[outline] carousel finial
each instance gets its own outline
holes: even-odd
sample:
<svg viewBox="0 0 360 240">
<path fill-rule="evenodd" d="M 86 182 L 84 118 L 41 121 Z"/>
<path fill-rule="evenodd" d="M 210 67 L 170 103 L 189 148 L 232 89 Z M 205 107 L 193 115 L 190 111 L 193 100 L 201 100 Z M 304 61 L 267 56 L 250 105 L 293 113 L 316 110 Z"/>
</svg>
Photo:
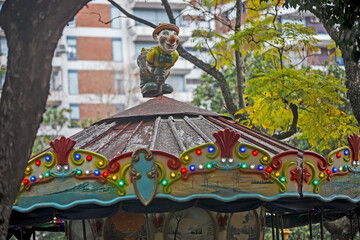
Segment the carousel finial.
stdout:
<svg viewBox="0 0 360 240">
<path fill-rule="evenodd" d="M 158 42 L 158 46 L 148 49 L 143 48 L 137 60 L 137 63 L 140 69 L 140 86 L 143 97 L 156 97 L 165 94 L 173 93 L 173 87 L 165 82 L 170 73 L 170 69 L 179 58 L 179 54 L 176 49 L 180 41 L 178 36 L 179 32 L 179 28 L 173 24 L 161 23 L 153 32 L 153 38 Z"/>
</svg>

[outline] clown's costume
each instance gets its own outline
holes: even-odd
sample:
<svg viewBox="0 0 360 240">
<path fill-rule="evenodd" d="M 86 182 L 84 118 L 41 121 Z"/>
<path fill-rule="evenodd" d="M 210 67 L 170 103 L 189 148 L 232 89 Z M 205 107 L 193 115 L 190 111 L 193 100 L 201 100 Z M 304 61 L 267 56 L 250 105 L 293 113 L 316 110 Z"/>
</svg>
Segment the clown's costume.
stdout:
<svg viewBox="0 0 360 240">
<path fill-rule="evenodd" d="M 164 83 L 170 72 L 170 69 L 178 59 L 179 55 L 176 49 L 180 41 L 178 37 L 179 29 L 178 27 L 172 24 L 160 24 L 153 32 L 153 38 L 158 42 L 158 46 L 148 49 L 143 48 L 137 62 L 140 68 L 140 86 L 143 97 L 154 97 L 173 92 L 173 89 L 171 85 Z"/>
</svg>

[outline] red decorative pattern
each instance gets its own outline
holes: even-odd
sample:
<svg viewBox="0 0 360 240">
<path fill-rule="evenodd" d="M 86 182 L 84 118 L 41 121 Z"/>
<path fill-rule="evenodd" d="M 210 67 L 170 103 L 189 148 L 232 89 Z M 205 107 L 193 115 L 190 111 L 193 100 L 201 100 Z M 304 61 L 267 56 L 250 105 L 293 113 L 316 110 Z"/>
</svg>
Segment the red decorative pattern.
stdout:
<svg viewBox="0 0 360 240">
<path fill-rule="evenodd" d="M 228 217 L 229 216 L 225 215 L 223 216 L 219 216 L 218 219 L 218 223 L 220 227 L 225 227 L 226 223 L 227 223 Z"/>
<path fill-rule="evenodd" d="M 327 167 L 327 162 L 325 158 L 321 155 L 311 151 L 305 151 L 304 154 L 303 159 L 305 159 L 307 154 L 308 155 L 315 157 L 316 159 L 317 157 L 317 166 L 320 171 L 325 171 L 325 170 Z"/>
<path fill-rule="evenodd" d="M 164 218 L 160 215 L 158 216 L 153 219 L 153 223 L 155 228 L 160 228 L 164 220 Z"/>
<path fill-rule="evenodd" d="M 111 173 L 115 173 L 119 172 L 121 165 L 120 167 L 119 161 L 123 160 L 124 159 L 130 159 L 133 153 L 134 152 L 128 152 L 117 156 L 109 161 L 107 168 L 107 170 Z"/>
<path fill-rule="evenodd" d="M 351 134 L 353 135 L 348 136 L 348 140 L 352 154 L 352 161 L 359 161 L 359 155 L 360 143 L 360 139 L 359 135 L 355 134 Z"/>
<path fill-rule="evenodd" d="M 296 166 L 295 168 L 294 168 L 291 170 L 290 171 L 291 176 L 290 177 L 290 181 L 294 181 L 299 183 L 300 182 L 299 179 L 299 172 Z"/>
<path fill-rule="evenodd" d="M 53 181 L 55 178 L 51 176 L 48 178 L 46 178 L 41 180 L 37 180 L 34 182 L 30 182 L 29 180 L 28 184 L 25 185 L 24 188 L 27 192 L 28 191 L 32 188 L 31 187 L 35 185 L 47 183 Z"/>
<path fill-rule="evenodd" d="M 102 176 L 88 175 L 90 176 L 82 175 L 81 176 L 75 175 L 75 178 L 81 180 L 98 180 L 100 183 L 105 184 L 107 182 L 107 178 L 106 178 Z"/>
<path fill-rule="evenodd" d="M 176 170 L 180 168 L 182 165 L 179 159 L 177 158 L 170 158 L 169 160 L 168 158 L 167 164 L 168 168 L 172 170 Z"/>
<path fill-rule="evenodd" d="M 342 172 L 330 173 L 327 177 L 327 181 L 331 181 L 333 177 L 338 176 L 344 176 L 350 173 L 349 171 L 345 171 L 347 172 Z"/>
<path fill-rule="evenodd" d="M 203 174 L 207 174 L 213 172 L 217 171 L 215 170 L 217 169 L 213 168 L 210 170 L 203 170 L 187 171 L 186 173 L 182 173 L 181 175 L 181 179 L 186 180 L 191 176 L 194 175 Z"/>
<path fill-rule="evenodd" d="M 240 134 L 234 131 L 229 129 L 230 128 L 225 128 L 224 130 L 220 130 L 214 133 L 213 134 L 213 135 L 216 140 L 215 144 L 216 143 L 219 146 L 220 150 L 220 156 L 223 157 L 232 157 L 232 151 L 234 146 L 238 141 L 239 137 L 240 139 Z"/>
<path fill-rule="evenodd" d="M 65 138 L 63 135 L 60 139 L 55 139 L 55 140 L 50 142 L 50 145 L 53 149 L 57 157 L 57 164 L 60 165 L 68 165 L 68 157 L 71 152 L 72 151 L 74 146 L 76 143 L 77 142 L 69 138 Z"/>
<path fill-rule="evenodd" d="M 311 174 L 312 175 L 310 171 L 309 172 L 308 168 L 304 167 L 306 168 L 303 168 L 303 181 L 306 183 L 308 183 L 310 178 L 311 178 Z"/>
</svg>

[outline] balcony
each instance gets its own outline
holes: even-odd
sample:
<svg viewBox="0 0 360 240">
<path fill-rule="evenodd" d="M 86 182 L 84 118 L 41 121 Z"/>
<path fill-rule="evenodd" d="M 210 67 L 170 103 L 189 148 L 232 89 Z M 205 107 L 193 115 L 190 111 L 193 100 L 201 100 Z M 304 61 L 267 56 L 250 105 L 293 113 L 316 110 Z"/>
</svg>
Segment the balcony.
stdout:
<svg viewBox="0 0 360 240">
<path fill-rule="evenodd" d="M 180 58 L 170 70 L 172 74 L 186 75 L 186 74 L 190 73 L 190 72 L 193 68 L 194 67 L 193 64 L 186 60 L 180 57 Z"/>
<path fill-rule="evenodd" d="M 59 106 L 62 103 L 64 96 L 63 90 L 62 73 L 58 68 L 53 68 L 53 71 L 51 75 L 50 82 L 50 86 L 49 93 L 47 101 L 47 105 L 51 107 L 55 106 Z"/>
<path fill-rule="evenodd" d="M 160 0 L 131 0 L 133 9 L 134 8 L 138 8 L 153 9 L 162 9 L 163 7 L 163 6 Z M 172 9 L 175 10 L 181 10 L 185 9 L 187 5 L 186 4 L 183 0 L 169 0 L 169 4 L 170 4 Z"/>
<path fill-rule="evenodd" d="M 127 25 L 129 32 L 130 36 L 132 36 L 132 40 L 135 41 L 154 41 L 152 37 L 153 29 L 153 28 L 147 26 L 141 25 L 135 25 L 135 22 L 131 20 L 128 20 Z M 187 27 L 184 27 L 180 26 L 180 30 L 179 37 L 181 42 L 185 42 L 186 41 L 191 37 L 192 33 L 191 29 Z"/>
</svg>

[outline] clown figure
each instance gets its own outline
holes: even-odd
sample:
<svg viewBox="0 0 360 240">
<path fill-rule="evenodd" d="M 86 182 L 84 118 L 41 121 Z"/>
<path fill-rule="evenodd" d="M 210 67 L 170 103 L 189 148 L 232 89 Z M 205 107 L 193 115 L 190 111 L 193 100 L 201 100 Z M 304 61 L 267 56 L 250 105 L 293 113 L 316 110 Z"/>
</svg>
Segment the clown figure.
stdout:
<svg viewBox="0 0 360 240">
<path fill-rule="evenodd" d="M 172 24 L 160 24 L 153 32 L 153 38 L 158 42 L 158 46 L 152 48 L 148 50 L 143 48 L 139 57 L 138 58 L 138 64 L 140 68 L 140 86 L 143 97 L 154 97 L 173 92 L 173 89 L 171 85 L 164 83 L 170 72 L 170 69 L 178 59 L 179 55 L 176 49 L 180 41 L 178 36 L 179 28 Z"/>
</svg>

